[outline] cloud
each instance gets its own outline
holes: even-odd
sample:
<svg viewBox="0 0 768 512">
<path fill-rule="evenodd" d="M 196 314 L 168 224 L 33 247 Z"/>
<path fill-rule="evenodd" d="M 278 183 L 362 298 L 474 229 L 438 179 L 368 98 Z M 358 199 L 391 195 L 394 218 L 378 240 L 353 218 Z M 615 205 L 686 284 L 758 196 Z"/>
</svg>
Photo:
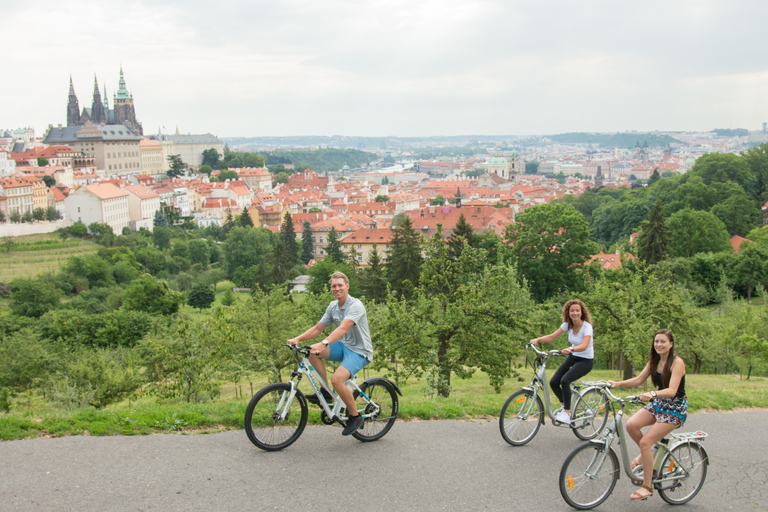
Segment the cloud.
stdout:
<svg viewBox="0 0 768 512">
<path fill-rule="evenodd" d="M 44 1 L 4 6 L 5 40 L 17 42 L 7 56 L 13 79 L 0 81 L 0 97 L 14 99 L 3 106 L 6 128 L 31 124 L 39 128 L 64 121 L 69 74 L 73 77 L 81 105 L 90 103 L 94 73 L 110 95 L 115 91 L 121 63 L 145 131 L 155 131 L 154 125 L 179 126 L 182 131 L 223 135 L 338 134 L 364 135 L 499 134 L 549 133 L 578 130 L 663 129 L 709 129 L 727 122 L 755 130 L 767 115 L 764 100 L 766 63 L 762 22 L 768 13 L 768 3 L 754 1 L 726 2 L 721 0 L 627 3 L 605 0 L 525 2 L 433 0 L 421 1 L 229 1 L 216 4 L 199 1 Z"/>
</svg>

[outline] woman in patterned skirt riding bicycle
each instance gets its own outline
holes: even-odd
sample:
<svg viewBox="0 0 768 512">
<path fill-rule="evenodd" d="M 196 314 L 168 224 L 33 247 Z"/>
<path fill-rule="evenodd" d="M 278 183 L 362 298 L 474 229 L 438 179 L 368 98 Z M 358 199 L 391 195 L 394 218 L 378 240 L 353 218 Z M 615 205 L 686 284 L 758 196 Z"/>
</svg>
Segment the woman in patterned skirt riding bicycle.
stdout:
<svg viewBox="0 0 768 512">
<path fill-rule="evenodd" d="M 653 495 L 652 480 L 653 474 L 653 446 L 661 439 L 683 424 L 687 418 L 688 404 L 685 388 L 685 362 L 674 353 L 674 340 L 671 331 L 667 329 L 660 329 L 655 334 L 646 366 L 639 375 L 634 378 L 618 382 L 609 381 L 612 387 L 638 387 L 650 377 L 658 390 L 638 395 L 641 400 L 649 402 L 645 407 L 633 415 L 626 423 L 627 432 L 640 448 L 640 455 L 632 461 L 632 469 L 642 464 L 643 470 L 643 482 L 641 487 L 632 493 L 630 500 L 644 500 Z M 652 426 L 644 435 L 640 429 L 647 426 Z"/>
</svg>

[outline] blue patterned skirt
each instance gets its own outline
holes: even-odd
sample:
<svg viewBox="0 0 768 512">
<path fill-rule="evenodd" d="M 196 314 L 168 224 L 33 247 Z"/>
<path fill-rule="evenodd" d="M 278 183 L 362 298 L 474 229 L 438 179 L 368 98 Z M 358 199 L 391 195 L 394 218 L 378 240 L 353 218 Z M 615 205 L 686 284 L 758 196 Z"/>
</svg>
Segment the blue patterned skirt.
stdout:
<svg viewBox="0 0 768 512">
<path fill-rule="evenodd" d="M 687 395 L 680 398 L 656 398 L 644 408 L 649 411 L 655 418 L 658 423 L 666 423 L 670 424 L 681 425 L 686 421 L 688 412 L 688 404 Z"/>
</svg>

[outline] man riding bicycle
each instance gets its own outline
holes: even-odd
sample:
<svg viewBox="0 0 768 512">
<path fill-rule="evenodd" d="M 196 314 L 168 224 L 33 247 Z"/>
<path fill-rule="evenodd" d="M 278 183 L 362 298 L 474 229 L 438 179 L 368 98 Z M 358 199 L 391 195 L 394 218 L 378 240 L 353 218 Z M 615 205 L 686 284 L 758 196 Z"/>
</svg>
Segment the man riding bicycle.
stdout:
<svg viewBox="0 0 768 512">
<path fill-rule="evenodd" d="M 332 376 L 331 383 L 334 389 L 346 406 L 349 418 L 343 432 L 345 436 L 354 433 L 363 423 L 362 417 L 358 414 L 355 399 L 351 390 L 344 385 L 345 381 L 356 374 L 372 360 L 372 343 L 368 325 L 366 309 L 361 301 L 349 295 L 349 279 L 343 272 L 335 272 L 330 278 L 331 290 L 336 300 L 331 302 L 321 320 L 314 326 L 295 338 L 289 339 L 287 343 L 296 344 L 301 341 L 314 339 L 330 325 L 335 325 L 336 329 L 326 338 L 310 347 L 309 361 L 323 380 L 327 383 L 327 375 L 324 360 L 332 361 L 341 363 Z M 307 396 L 307 401 L 318 404 L 319 400 L 315 393 Z M 325 389 L 321 388 L 325 399 L 330 401 L 333 397 L 327 395 Z"/>
</svg>

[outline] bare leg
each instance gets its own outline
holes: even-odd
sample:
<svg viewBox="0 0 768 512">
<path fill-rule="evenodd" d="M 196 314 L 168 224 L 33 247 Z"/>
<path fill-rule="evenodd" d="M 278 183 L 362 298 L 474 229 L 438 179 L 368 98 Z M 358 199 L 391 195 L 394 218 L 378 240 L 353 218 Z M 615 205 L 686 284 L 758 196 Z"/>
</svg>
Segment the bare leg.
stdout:
<svg viewBox="0 0 768 512">
<path fill-rule="evenodd" d="M 356 416 L 358 415 L 356 403 L 352 392 L 344 383 L 352 376 L 348 369 L 342 366 L 339 366 L 332 376 L 332 383 L 334 389 L 346 406 L 348 416 Z"/>
<path fill-rule="evenodd" d="M 324 382 L 329 385 L 327 378 L 327 372 L 324 360 L 328 358 L 330 354 L 330 347 L 326 347 L 320 351 L 320 356 L 316 355 L 311 352 L 308 358 L 311 364 L 315 369 Z"/>
<path fill-rule="evenodd" d="M 643 485 L 650 488 L 652 483 L 653 463 L 653 447 L 658 441 L 678 427 L 676 424 L 662 423 L 655 423 L 642 437 L 639 443 L 643 468 Z"/>
</svg>

